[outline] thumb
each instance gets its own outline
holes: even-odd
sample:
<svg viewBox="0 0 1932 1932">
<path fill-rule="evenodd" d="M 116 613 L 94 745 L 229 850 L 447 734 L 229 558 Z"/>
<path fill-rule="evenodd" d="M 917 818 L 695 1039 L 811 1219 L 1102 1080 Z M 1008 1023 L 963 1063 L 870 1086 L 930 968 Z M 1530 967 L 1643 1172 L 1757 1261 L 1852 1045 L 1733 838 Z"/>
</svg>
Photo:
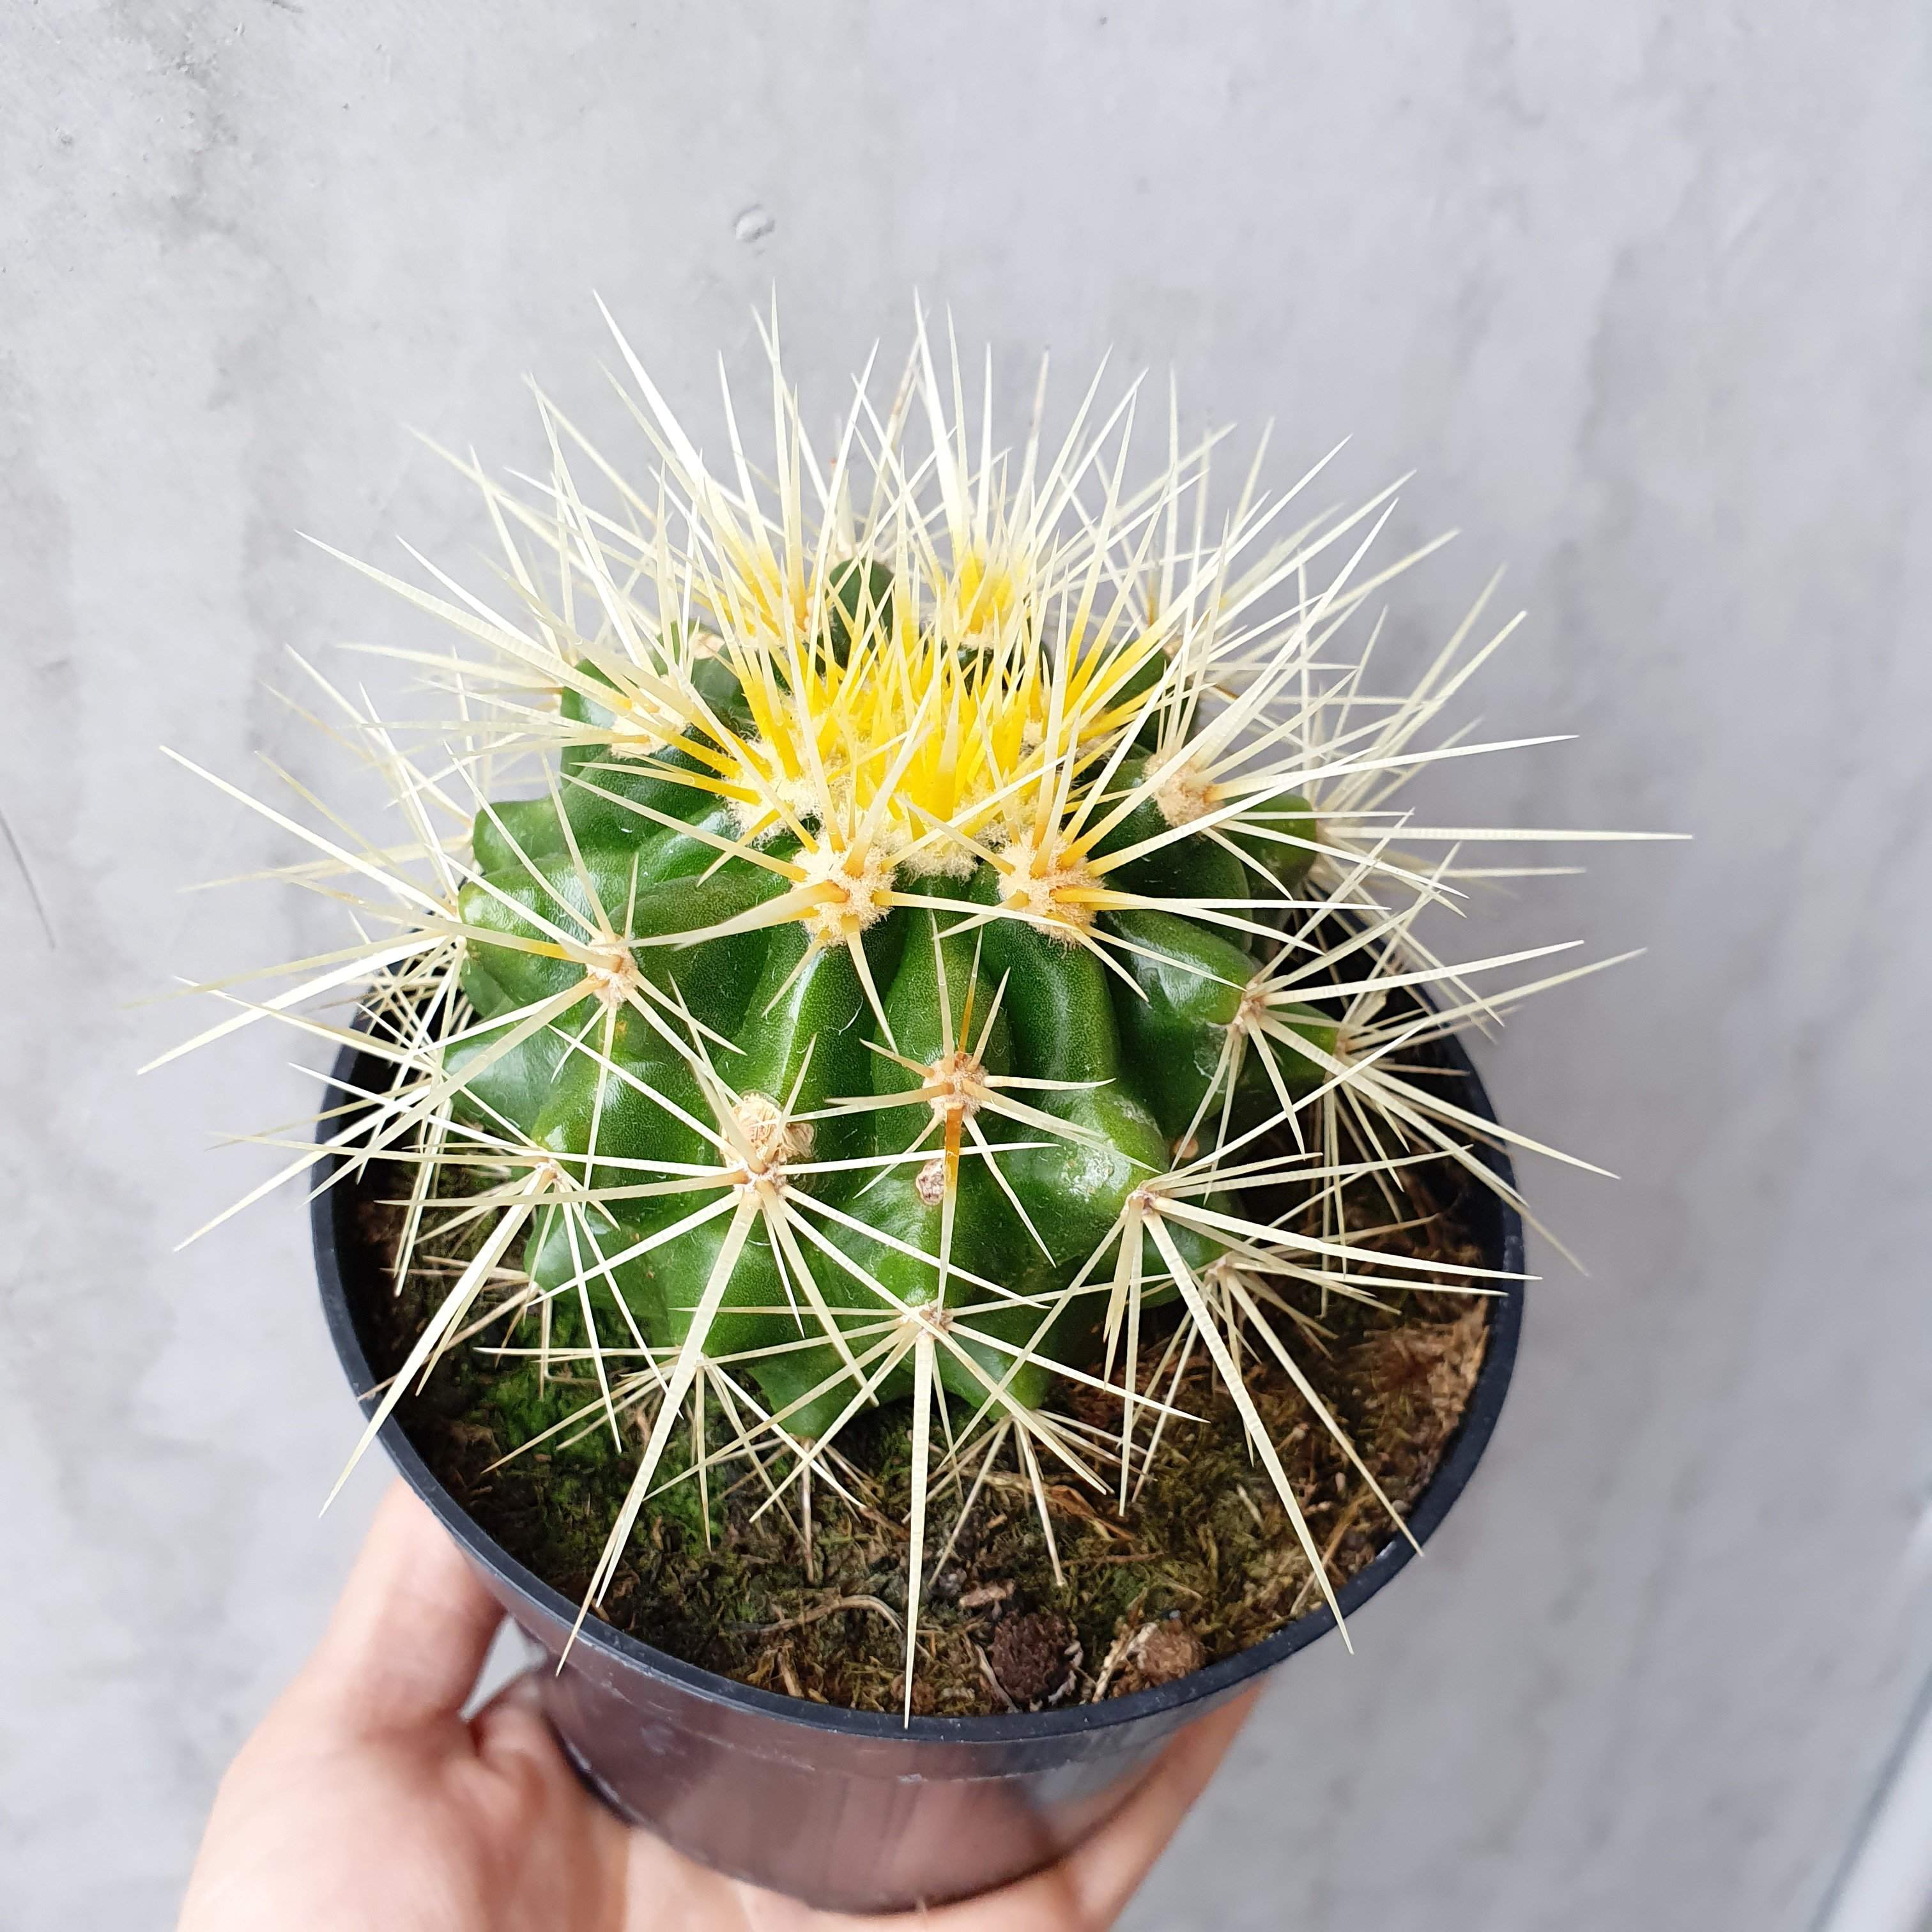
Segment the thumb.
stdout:
<svg viewBox="0 0 1932 1932">
<path fill-rule="evenodd" d="M 353 1736 L 406 1730 L 457 1716 L 472 1688 L 502 1613 L 458 1547 L 423 1504 L 398 1480 L 381 1503 L 328 1630 L 290 1694 Z"/>
</svg>

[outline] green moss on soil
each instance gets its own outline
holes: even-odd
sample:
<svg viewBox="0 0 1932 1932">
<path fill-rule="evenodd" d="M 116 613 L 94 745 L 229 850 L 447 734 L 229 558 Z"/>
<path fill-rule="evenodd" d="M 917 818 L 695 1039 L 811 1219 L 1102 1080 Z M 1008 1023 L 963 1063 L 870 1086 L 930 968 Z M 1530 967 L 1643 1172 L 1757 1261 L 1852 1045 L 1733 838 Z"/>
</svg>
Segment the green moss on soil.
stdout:
<svg viewBox="0 0 1932 1932">
<path fill-rule="evenodd" d="M 1002 1621 L 1047 1612 L 1063 1620 L 1069 1666 L 1060 1696 L 1117 1695 L 1256 1643 L 1319 1601 L 1307 1564 L 1267 1480 L 1249 1456 L 1237 1410 L 1196 1354 L 1172 1401 L 1201 1420 L 1169 1422 L 1136 1504 L 1124 1520 L 1106 1496 L 1049 1474 L 1048 1503 L 1065 1585 L 1058 1585 L 1029 1487 L 1010 1460 L 992 1474 L 922 1606 L 914 1709 L 956 1715 L 1012 1708 L 989 1661 Z M 865 1485 L 856 1509 L 814 1483 L 810 1567 L 796 1534 L 797 1490 L 753 1520 L 766 1493 L 754 1473 L 712 1480 L 706 1510 L 688 1478 L 661 1496 L 641 1521 L 601 1610 L 605 1622 L 688 1661 L 772 1690 L 870 1710 L 900 1707 L 909 1451 L 903 1402 L 850 1424 L 838 1446 Z M 581 1599 L 628 1487 L 642 1437 L 634 1411 L 615 1442 L 608 1422 L 559 1435 L 505 1463 L 499 1460 L 584 1409 L 598 1393 L 588 1372 L 539 1378 L 534 1360 L 507 1352 L 536 1346 L 534 1316 L 508 1334 L 501 1324 L 452 1354 L 398 1410 L 405 1431 L 442 1482 L 496 1540 L 571 1600 Z M 1487 1340 L 1485 1300 L 1420 1288 L 1385 1308 L 1306 1301 L 1328 1335 L 1297 1358 L 1396 1505 L 1406 1508 L 1426 1485 L 1460 1419 Z M 1252 1360 L 1246 1377 L 1338 1584 L 1363 1568 L 1395 1533 L 1367 1486 L 1276 1366 Z M 357 1203 L 362 1252 L 346 1268 L 369 1358 L 385 1375 L 398 1367 L 446 1286 L 436 1265 L 417 1270 L 400 1296 L 386 1285 L 400 1215 L 371 1192 Z M 1439 1262 L 1478 1264 L 1467 1182 L 1447 1162 L 1412 1172 L 1428 1213 L 1383 1245 Z M 1105 1426 L 1105 1400 L 1068 1384 L 1058 1404 Z M 1372 1227 L 1388 1218 L 1380 1197 L 1350 1202 L 1350 1219 Z M 554 1345 L 569 1346 L 581 1317 L 560 1306 L 552 1313 Z M 929 1556 L 952 1530 L 957 1502 L 936 1512 Z M 674 1444 L 663 1473 L 690 1468 L 689 1442 Z M 460 1236 L 428 1252 L 460 1266 L 466 1244 Z M 1151 1363 L 1163 1344 L 1162 1317 L 1143 1340 Z"/>
</svg>

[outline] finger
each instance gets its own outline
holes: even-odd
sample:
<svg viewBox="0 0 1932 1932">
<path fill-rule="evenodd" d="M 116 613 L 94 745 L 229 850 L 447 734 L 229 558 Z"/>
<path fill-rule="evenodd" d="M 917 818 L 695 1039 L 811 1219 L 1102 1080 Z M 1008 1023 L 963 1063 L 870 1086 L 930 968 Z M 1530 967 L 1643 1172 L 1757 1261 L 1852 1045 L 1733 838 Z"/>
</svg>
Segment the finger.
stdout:
<svg viewBox="0 0 1932 1932">
<path fill-rule="evenodd" d="M 507 1757 L 528 1759 L 575 1782 L 576 1773 L 571 1769 L 542 1708 L 539 1688 L 535 1670 L 525 1671 L 503 1686 L 470 1720 L 470 1732 L 479 1756 L 490 1762 Z"/>
<path fill-rule="evenodd" d="M 1109 1926 L 1136 1890 L 1216 1772 L 1257 1700 L 1258 1689 L 1251 1690 L 1187 1728 L 1167 1748 L 1146 1781 L 1118 1814 L 1070 1857 L 1063 1868 L 1075 1908 L 1071 1922 L 1082 1927 Z"/>
<path fill-rule="evenodd" d="M 1096 1932 L 1112 1924 L 1211 1777 L 1252 1708 L 1256 1693 L 1251 1691 L 1185 1729 L 1162 1754 L 1138 1790 L 1115 1816 L 1066 1859 L 1007 1888 L 902 1923 L 943 1932 Z"/>
<path fill-rule="evenodd" d="M 514 1818 L 518 1856 L 490 1924 L 551 1928 L 594 1927 L 613 1932 L 627 1924 L 626 1901 L 633 1832 L 579 1779 L 544 1716 L 536 1672 L 533 1670 L 512 1681 L 475 1715 L 468 1727 L 478 1761 L 497 1780 L 500 1816 Z M 671 1932 L 687 1922 L 653 1906 L 646 1922 L 652 1932 Z M 722 1932 L 726 1922 L 708 1916 L 698 1922 L 712 1932 Z"/>
<path fill-rule="evenodd" d="M 410 1728 L 458 1715 L 477 1678 L 502 1613 L 458 1548 L 424 1506 L 398 1480 L 382 1502 L 325 1636 L 294 1688 L 306 1703 L 362 1735 Z"/>
<path fill-rule="evenodd" d="M 1139 1787 L 1118 1814 L 1066 1858 L 1007 1887 L 951 1906 L 892 1918 L 862 1920 L 802 1913 L 797 1924 L 872 1932 L 1099 1932 L 1113 1924 L 1212 1776 L 1254 1704 L 1258 1692 L 1251 1690 L 1180 1732 L 1157 1759 Z M 792 1922 L 776 1912 L 768 1920 L 747 1912 L 760 1932 L 775 1932 Z"/>
</svg>

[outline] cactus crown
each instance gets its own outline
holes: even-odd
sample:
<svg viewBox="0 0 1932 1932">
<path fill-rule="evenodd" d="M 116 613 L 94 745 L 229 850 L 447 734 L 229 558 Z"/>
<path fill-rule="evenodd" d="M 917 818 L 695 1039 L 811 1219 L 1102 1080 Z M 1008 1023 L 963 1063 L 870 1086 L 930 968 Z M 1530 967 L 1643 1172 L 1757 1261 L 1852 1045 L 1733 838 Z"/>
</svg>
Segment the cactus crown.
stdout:
<svg viewBox="0 0 1932 1932">
<path fill-rule="evenodd" d="M 906 1657 L 909 1701 L 930 1486 L 940 1465 L 1009 1450 L 1036 1486 L 1044 1461 L 1128 1498 L 1166 1410 L 1140 1346 L 1143 1311 L 1172 1301 L 1251 1421 L 1252 1442 L 1326 1592 L 1323 1560 L 1242 1379 L 1238 1352 L 1258 1346 L 1300 1381 L 1294 1290 L 1366 1297 L 1423 1277 L 1344 1224 L 1342 1190 L 1369 1166 L 1399 1220 L 1408 1164 L 1445 1156 L 1499 1186 L 1470 1144 L 1480 1125 L 1402 1069 L 1399 1049 L 1508 1005 L 1469 979 L 1535 955 L 1442 964 L 1415 936 L 1419 913 L 1460 892 L 1454 835 L 1416 824 L 1392 798 L 1432 758 L 1490 748 L 1424 736 L 1495 640 L 1472 645 L 1480 604 L 1420 686 L 1396 702 L 1372 697 L 1346 637 L 1390 571 L 1362 566 L 1392 500 L 1296 521 L 1302 494 L 1247 488 L 1218 521 L 1208 506 L 1210 442 L 1169 453 L 1151 484 L 1129 486 L 1133 392 L 1103 416 L 1091 391 L 1063 441 L 996 449 L 990 407 L 968 414 L 956 353 L 943 380 L 922 324 L 902 384 L 882 417 L 863 383 L 832 448 L 815 452 L 772 346 L 774 442 L 760 485 L 731 426 L 729 468 L 709 467 L 620 337 L 661 466 L 650 488 L 628 484 L 548 403 L 550 476 L 531 499 L 462 464 L 480 488 L 508 567 L 500 597 L 382 580 L 460 633 L 464 650 L 423 658 L 449 716 L 423 743 L 322 686 L 394 792 L 403 830 L 362 844 L 284 819 L 342 880 L 369 944 L 301 968 L 296 989 L 213 1030 L 271 1012 L 331 1039 L 348 1034 L 307 1013 L 313 997 L 359 990 L 397 1083 L 316 1145 L 398 1163 L 408 1196 L 400 1270 L 428 1226 L 466 1216 L 481 1241 L 370 1423 L 364 1447 L 406 1386 L 486 1310 L 532 1333 L 530 1377 L 589 1364 L 597 1394 L 554 1426 L 618 1432 L 626 1410 L 649 1425 L 588 1608 L 659 1484 L 707 1475 L 709 1451 L 668 1476 L 666 1450 L 708 1396 L 769 1482 L 837 1481 L 838 1432 L 865 1407 L 909 1398 L 914 1472 Z M 1118 1426 L 1098 1432 L 1054 1408 L 1069 1383 L 1111 1392 Z M 579 492 L 580 472 L 611 485 L 604 508 Z M 1399 997 L 1418 985 L 1442 989 L 1438 1012 Z M 1288 1189 L 1292 1215 L 1246 1204 Z"/>
</svg>

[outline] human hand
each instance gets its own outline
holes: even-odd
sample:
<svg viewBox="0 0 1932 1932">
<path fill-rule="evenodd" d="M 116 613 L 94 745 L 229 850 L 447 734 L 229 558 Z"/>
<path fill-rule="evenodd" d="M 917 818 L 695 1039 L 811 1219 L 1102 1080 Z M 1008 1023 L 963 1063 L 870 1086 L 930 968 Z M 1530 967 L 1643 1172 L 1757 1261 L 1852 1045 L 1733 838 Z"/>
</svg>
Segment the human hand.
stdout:
<svg viewBox="0 0 1932 1932">
<path fill-rule="evenodd" d="M 383 1502 L 322 1645 L 240 1752 L 220 1788 L 188 1888 L 178 1932 L 1094 1932 L 1112 1924 L 1210 1776 L 1252 1705 L 1252 1692 L 1177 1737 L 1120 1813 L 1066 1859 L 996 1892 L 921 1914 L 862 1918 L 821 1912 L 702 1868 L 650 1835 L 626 1827 L 581 1786 L 548 1729 L 530 1678 L 520 1678 L 466 1722 L 460 1714 L 502 1615 L 460 1552 L 422 1504 L 399 1483 Z"/>
</svg>

